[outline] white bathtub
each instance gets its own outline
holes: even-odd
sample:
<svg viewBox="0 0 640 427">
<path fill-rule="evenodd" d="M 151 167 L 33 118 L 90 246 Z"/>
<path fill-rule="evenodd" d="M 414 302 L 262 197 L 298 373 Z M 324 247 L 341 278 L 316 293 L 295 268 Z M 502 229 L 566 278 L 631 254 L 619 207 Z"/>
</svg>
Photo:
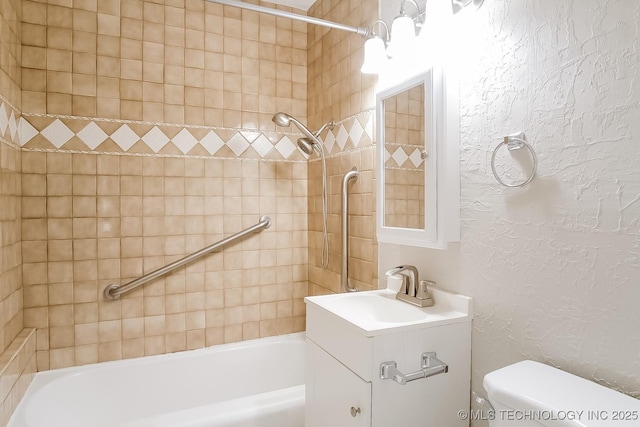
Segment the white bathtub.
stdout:
<svg viewBox="0 0 640 427">
<path fill-rule="evenodd" d="M 217 346 L 205 349 L 62 369 L 38 373 L 10 421 L 8 427 L 261 427 L 304 427 L 304 333 L 295 334 Z"/>
</svg>

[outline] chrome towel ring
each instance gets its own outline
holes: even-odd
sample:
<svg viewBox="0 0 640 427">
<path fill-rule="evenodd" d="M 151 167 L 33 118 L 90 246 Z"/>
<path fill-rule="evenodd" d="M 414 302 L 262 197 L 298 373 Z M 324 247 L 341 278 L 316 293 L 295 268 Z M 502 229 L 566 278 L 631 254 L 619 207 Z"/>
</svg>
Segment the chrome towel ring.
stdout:
<svg viewBox="0 0 640 427">
<path fill-rule="evenodd" d="M 497 181 L 504 186 L 513 188 L 525 186 L 532 181 L 536 174 L 538 162 L 536 154 L 532 146 L 526 142 L 526 138 L 525 134 L 521 132 L 521 133 L 505 136 L 503 142 L 494 149 L 491 159 L 491 168 L 494 176 Z M 523 182 L 517 183 L 510 183 L 504 182 L 497 172 L 495 165 L 496 154 L 502 145 L 506 145 L 509 151 L 519 150 L 525 147 L 530 153 L 532 158 L 533 164 L 532 170 L 528 176 Z"/>
</svg>

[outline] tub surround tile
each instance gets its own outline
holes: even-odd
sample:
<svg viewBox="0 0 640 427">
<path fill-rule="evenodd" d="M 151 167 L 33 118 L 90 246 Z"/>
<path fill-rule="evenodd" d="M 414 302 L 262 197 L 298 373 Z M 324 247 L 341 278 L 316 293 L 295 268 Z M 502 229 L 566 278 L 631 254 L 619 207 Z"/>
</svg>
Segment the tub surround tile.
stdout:
<svg viewBox="0 0 640 427">
<path fill-rule="evenodd" d="M 46 171 L 47 185 L 28 190 L 24 203 L 36 205 L 44 197 L 48 219 L 24 219 L 25 322 L 38 329 L 38 360 L 40 369 L 46 369 L 182 350 L 280 333 L 296 332 L 304 329 L 303 290 L 307 288 L 306 227 L 307 208 L 306 197 L 307 163 L 303 162 L 190 157 L 136 156 L 127 154 L 26 151 L 25 168 L 32 171 L 36 165 L 47 169 L 25 179 L 25 183 L 36 182 Z M 111 283 L 124 283 L 255 223 L 262 214 L 270 215 L 273 223 L 270 228 L 148 284 L 116 301 L 105 301 L 102 296 L 103 287 Z M 269 309 L 259 310 L 260 304 L 273 304 Z"/>
<path fill-rule="evenodd" d="M 0 356 L 0 426 L 5 426 L 8 422 L 11 415 L 30 384 L 36 372 L 36 359 L 35 354 L 36 350 L 35 329 L 24 329 L 14 340 Z"/>
<path fill-rule="evenodd" d="M 20 125 L 25 130 L 16 142 L 26 149 L 54 151 L 58 150 L 75 152 L 126 153 L 147 155 L 160 154 L 164 155 L 261 159 L 302 161 L 308 158 L 298 150 L 295 141 L 304 135 L 279 132 L 183 125 L 165 123 L 143 122 L 23 113 Z M 373 123 L 375 111 L 370 109 L 337 122 L 334 129 L 328 130 L 322 139 L 328 154 L 335 154 L 371 145 L 373 144 Z M 0 109 L 0 121 L 2 116 Z"/>
<path fill-rule="evenodd" d="M 300 135 L 275 127 L 270 120 L 274 111 L 288 111 L 306 123 L 308 90 L 307 25 L 260 18 L 260 25 L 235 34 L 221 34 L 223 28 L 239 28 L 240 15 L 218 16 L 210 6 L 193 14 L 201 16 L 205 28 L 187 28 L 183 8 L 145 13 L 129 5 L 110 11 L 84 10 L 27 2 L 24 37 L 21 98 L 24 114 L 6 102 L 0 102 L 0 129 L 4 141 L 27 174 L 16 182 L 26 192 L 17 205 L 23 213 L 21 230 L 24 253 L 18 283 L 24 283 L 24 324 L 37 328 L 34 341 L 40 370 L 173 351 L 304 330 L 304 298 L 308 291 L 310 226 L 307 158 L 295 146 Z M 102 288 L 113 281 L 125 282 L 256 222 L 260 214 L 269 214 L 274 222 L 271 229 L 165 277 L 112 303 L 101 299 Z M 357 93 L 367 85 L 353 80 L 345 93 L 356 94 L 332 109 L 339 126 L 325 134 L 325 144 L 334 164 L 373 146 L 373 111 Z M 366 8 L 357 7 L 349 17 L 359 21 L 370 21 Z M 343 63 L 334 68 L 353 75 Z M 4 328 L 5 335 L 23 327 Z M 336 83 L 334 70 L 328 83 Z M 335 86 L 328 91 L 338 98 Z"/>
<path fill-rule="evenodd" d="M 355 165 L 360 172 L 359 180 L 350 186 L 351 217 L 350 222 L 350 282 L 360 290 L 377 289 L 377 243 L 375 237 L 374 167 L 375 163 L 375 76 L 362 74 L 359 69 L 362 55 L 362 44 L 356 35 L 338 31 L 327 31 L 317 26 L 309 26 L 307 41 L 307 104 L 310 128 L 315 129 L 332 120 L 337 122 L 336 126 L 323 134 L 323 143 L 327 153 L 327 176 L 329 184 L 329 206 L 328 227 L 330 236 L 329 267 L 325 269 L 321 265 L 322 233 L 322 193 L 321 162 L 315 156 L 309 160 L 308 175 L 308 223 L 309 295 L 317 295 L 340 291 L 340 268 L 341 262 L 340 233 L 340 193 L 342 176 Z M 377 19 L 378 2 L 374 0 L 365 0 L 350 3 L 322 0 L 316 2 L 309 10 L 309 16 L 343 22 L 356 26 L 369 24 Z M 293 312 L 301 310 L 294 302 Z"/>
</svg>

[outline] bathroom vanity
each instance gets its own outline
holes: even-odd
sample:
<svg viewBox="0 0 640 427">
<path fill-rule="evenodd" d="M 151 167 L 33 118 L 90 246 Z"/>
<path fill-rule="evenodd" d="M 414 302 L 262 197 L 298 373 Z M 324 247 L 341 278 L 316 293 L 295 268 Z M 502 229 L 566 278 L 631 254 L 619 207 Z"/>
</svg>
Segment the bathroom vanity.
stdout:
<svg viewBox="0 0 640 427">
<path fill-rule="evenodd" d="M 348 426 L 459 427 L 468 426 L 468 421 L 459 419 L 458 412 L 469 408 L 472 299 L 429 288 L 435 306 L 424 308 L 417 307 L 395 299 L 396 292 L 386 289 L 373 291 L 320 296 L 307 298 L 307 349 L 305 427 Z"/>
</svg>

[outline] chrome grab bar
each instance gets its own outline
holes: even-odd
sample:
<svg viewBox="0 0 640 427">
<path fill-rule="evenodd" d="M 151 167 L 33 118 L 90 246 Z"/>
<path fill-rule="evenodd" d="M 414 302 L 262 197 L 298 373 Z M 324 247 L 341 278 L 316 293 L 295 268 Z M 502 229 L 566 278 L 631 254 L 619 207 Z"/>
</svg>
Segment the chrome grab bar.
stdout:
<svg viewBox="0 0 640 427">
<path fill-rule="evenodd" d="M 146 283 L 170 272 L 200 258 L 241 238 L 248 234 L 269 228 L 271 224 L 271 220 L 269 216 L 262 216 L 259 223 L 204 248 L 145 275 L 123 285 L 111 284 L 105 287 L 103 294 L 106 300 L 116 300 L 123 294 L 128 292 Z"/>
<path fill-rule="evenodd" d="M 348 263 L 349 250 L 348 233 L 348 215 L 349 211 L 348 194 L 348 183 L 352 180 L 357 180 L 359 173 L 355 166 L 344 175 L 342 182 L 341 200 L 342 214 L 342 257 L 341 284 L 343 292 L 355 292 L 358 288 L 349 286 Z"/>
<path fill-rule="evenodd" d="M 448 372 L 448 365 L 437 358 L 435 352 L 426 352 L 421 355 L 422 364 L 421 365 L 422 369 L 412 373 L 404 374 L 397 369 L 397 364 L 395 361 L 383 362 L 380 366 L 380 380 L 391 379 L 399 384 L 404 385 L 409 382 L 419 379 L 426 378 L 439 374 Z"/>
</svg>

